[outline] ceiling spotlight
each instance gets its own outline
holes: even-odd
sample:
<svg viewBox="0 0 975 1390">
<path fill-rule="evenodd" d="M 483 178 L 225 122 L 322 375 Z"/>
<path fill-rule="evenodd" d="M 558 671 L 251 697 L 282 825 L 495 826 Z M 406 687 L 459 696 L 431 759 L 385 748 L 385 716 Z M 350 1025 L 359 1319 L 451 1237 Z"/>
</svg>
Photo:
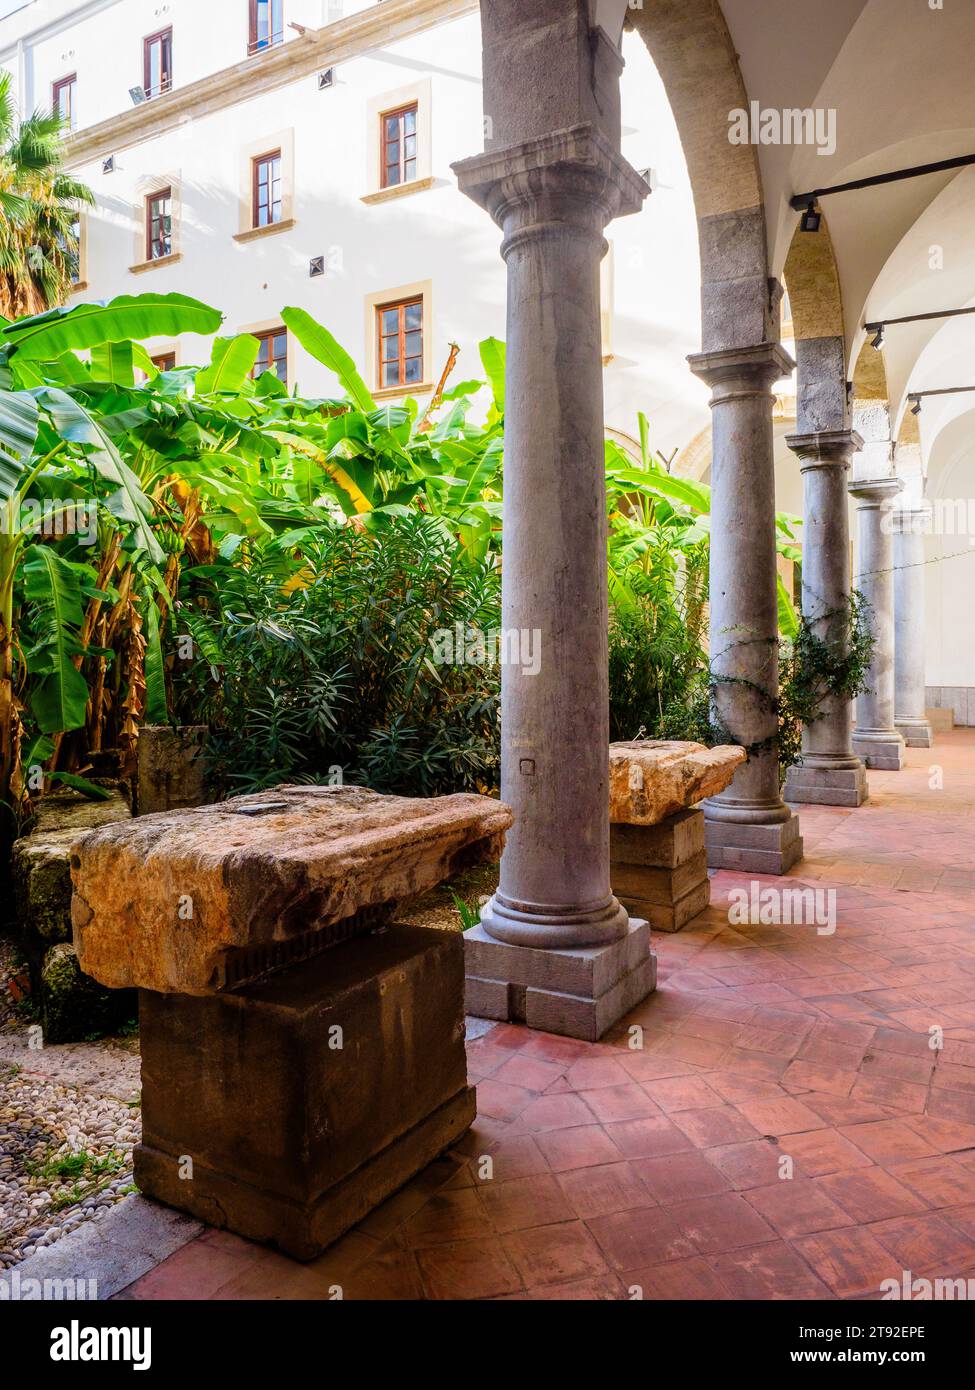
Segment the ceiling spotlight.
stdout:
<svg viewBox="0 0 975 1390">
<path fill-rule="evenodd" d="M 803 232 L 815 233 L 819 231 L 821 223 L 821 214 L 817 211 L 813 202 L 810 202 L 807 207 L 801 218 L 800 227 Z"/>
<path fill-rule="evenodd" d="M 884 346 L 884 326 L 880 325 L 877 329 L 875 336 L 871 340 L 871 347 L 878 351 Z"/>
<path fill-rule="evenodd" d="M 911 413 L 915 416 L 919 416 L 922 409 L 922 403 L 919 397 L 909 397 L 913 402 L 911 409 Z"/>
</svg>

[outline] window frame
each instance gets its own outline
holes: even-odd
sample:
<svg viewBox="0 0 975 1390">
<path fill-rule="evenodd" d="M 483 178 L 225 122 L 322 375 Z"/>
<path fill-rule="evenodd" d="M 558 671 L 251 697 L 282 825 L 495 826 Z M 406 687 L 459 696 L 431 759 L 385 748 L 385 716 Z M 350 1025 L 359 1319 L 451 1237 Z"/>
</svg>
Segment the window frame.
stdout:
<svg viewBox="0 0 975 1390">
<path fill-rule="evenodd" d="M 377 390 L 406 391 L 423 385 L 424 374 L 426 338 L 425 305 L 423 293 L 399 300 L 395 299 L 380 303 L 375 306 L 376 326 Z M 394 310 L 398 311 L 397 342 L 398 353 L 395 358 L 384 358 L 384 343 L 394 335 L 384 333 L 383 315 Z M 412 307 L 420 307 L 420 329 L 408 329 L 406 325 L 406 310 Z M 420 353 L 409 354 L 406 350 L 406 341 L 407 332 L 420 332 Z M 392 383 L 385 381 L 385 368 L 392 363 L 396 362 L 399 381 Z M 407 363 L 411 361 L 419 361 L 419 375 L 416 381 L 407 380 Z"/>
<path fill-rule="evenodd" d="M 280 224 L 284 219 L 284 168 L 282 147 L 251 158 L 251 230 L 260 230 Z M 260 222 L 260 179 L 262 167 L 277 163 L 277 175 L 276 180 L 278 187 L 277 206 L 278 216 L 272 216 L 275 205 L 273 194 L 275 180 L 273 170 L 267 181 L 268 197 L 267 205 L 269 216 L 266 222 Z"/>
<path fill-rule="evenodd" d="M 379 115 L 379 158 L 380 190 L 400 188 L 416 182 L 419 176 L 420 148 L 419 142 L 420 104 L 418 99 L 413 99 L 400 106 L 381 111 Z M 400 149 L 398 168 L 399 178 L 395 183 L 388 181 L 390 165 L 387 159 L 387 149 L 390 142 L 387 137 L 386 122 L 395 117 L 398 121 L 398 142 Z M 415 127 L 412 137 L 407 136 L 402 118 L 411 113 L 415 116 Z M 413 156 L 408 159 L 406 155 L 406 142 L 407 138 L 413 138 L 415 143 Z M 411 161 L 415 169 L 411 178 L 406 178 L 406 167 Z"/>
<path fill-rule="evenodd" d="M 289 384 L 289 363 L 288 359 L 289 339 L 287 327 L 283 325 L 261 330 L 250 330 L 252 336 L 257 339 L 261 346 L 250 374 L 250 380 L 257 380 L 266 371 L 279 366 L 279 362 L 283 362 L 283 376 L 278 370 L 278 380 L 287 388 Z M 272 343 L 279 338 L 283 339 L 284 349 L 280 357 L 274 353 Z M 261 349 L 265 344 L 269 344 L 267 363 L 261 367 Z"/>
<path fill-rule="evenodd" d="M 76 106 L 75 99 L 77 84 L 77 71 L 52 82 L 52 112 L 61 115 L 60 102 L 60 95 L 63 90 L 69 90 L 69 107 L 67 119 L 67 129 L 72 132 L 76 127 Z"/>
<path fill-rule="evenodd" d="M 143 88 L 147 99 L 153 99 L 168 92 L 173 89 L 174 44 L 173 39 L 173 25 L 167 27 L 145 37 L 143 41 Z M 163 47 L 160 57 L 160 78 L 161 84 L 158 90 L 153 90 L 151 83 L 152 48 L 156 44 L 163 44 L 168 40 L 169 69 L 167 73 L 161 61 L 166 51 Z"/>
<path fill-rule="evenodd" d="M 268 7 L 268 38 L 262 42 L 258 30 L 258 24 L 261 0 L 249 0 L 249 27 L 247 53 L 252 56 L 278 46 L 284 42 L 284 0 L 264 0 Z M 276 5 L 280 10 L 280 28 L 274 29 L 274 11 Z"/>
<path fill-rule="evenodd" d="M 145 264 L 152 264 L 170 258 L 174 253 L 174 216 L 173 207 L 174 203 L 173 188 L 170 184 L 146 194 L 144 199 L 145 209 Z M 156 219 L 153 212 L 154 204 L 165 200 L 169 205 L 169 221 L 168 250 L 160 255 L 154 255 L 153 224 Z"/>
<path fill-rule="evenodd" d="M 150 354 L 150 360 L 159 372 L 174 370 L 177 364 L 177 354 L 175 348 L 154 355 Z"/>
</svg>

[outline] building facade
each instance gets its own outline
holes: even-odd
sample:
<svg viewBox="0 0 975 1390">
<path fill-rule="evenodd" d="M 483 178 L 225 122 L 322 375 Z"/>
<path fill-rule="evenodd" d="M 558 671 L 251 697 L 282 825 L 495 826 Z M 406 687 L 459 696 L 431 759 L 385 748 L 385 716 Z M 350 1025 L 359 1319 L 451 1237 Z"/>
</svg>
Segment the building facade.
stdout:
<svg viewBox="0 0 975 1390">
<path fill-rule="evenodd" d="M 484 124 L 477 0 L 63 0 L 25 5 L 0 23 L 0 62 L 14 73 L 23 112 L 55 106 L 70 120 L 69 162 L 95 193 L 98 206 L 83 214 L 77 298 L 103 299 L 151 290 L 195 295 L 224 311 L 224 333 L 248 331 L 262 338 L 260 366 L 273 364 L 290 385 L 311 396 L 335 391 L 335 380 L 282 329 L 280 308 L 298 304 L 327 326 L 352 354 L 378 399 L 430 398 L 454 342 L 460 349 L 454 380 L 479 376 L 478 341 L 505 334 L 505 282 L 495 230 L 457 190 L 450 165 L 482 148 Z M 640 409 L 652 419 L 654 444 L 670 456 L 708 424 L 707 392 L 686 370 L 685 357 L 697 347 L 699 279 L 696 223 L 680 144 L 663 88 L 643 45 L 634 36 L 623 86 L 626 154 L 655 187 L 644 213 L 611 226 L 602 278 L 607 424 L 632 437 Z M 190 338 L 149 344 L 162 366 L 195 364 L 208 357 L 208 343 Z"/>
</svg>

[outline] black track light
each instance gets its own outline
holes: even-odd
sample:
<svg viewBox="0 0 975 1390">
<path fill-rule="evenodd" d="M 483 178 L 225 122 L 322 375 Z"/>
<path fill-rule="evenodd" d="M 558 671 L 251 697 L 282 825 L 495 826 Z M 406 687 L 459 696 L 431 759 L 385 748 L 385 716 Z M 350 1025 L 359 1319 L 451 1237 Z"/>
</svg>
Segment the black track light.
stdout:
<svg viewBox="0 0 975 1390">
<path fill-rule="evenodd" d="M 816 208 L 814 203 L 810 202 L 807 207 L 801 218 L 800 227 L 803 232 L 818 233 L 821 223 L 821 214 Z"/>
</svg>

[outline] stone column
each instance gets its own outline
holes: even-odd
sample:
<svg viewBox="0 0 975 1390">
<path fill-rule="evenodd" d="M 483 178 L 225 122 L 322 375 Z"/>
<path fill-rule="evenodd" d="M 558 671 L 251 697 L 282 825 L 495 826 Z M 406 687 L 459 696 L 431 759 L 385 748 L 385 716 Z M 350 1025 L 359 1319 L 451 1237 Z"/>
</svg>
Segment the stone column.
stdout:
<svg viewBox="0 0 975 1390">
<path fill-rule="evenodd" d="M 639 211 L 649 188 L 618 152 L 616 139 L 594 118 L 535 133 L 549 110 L 572 117 L 578 93 L 615 89 L 618 109 L 619 55 L 601 32 L 589 32 L 587 5 L 491 2 L 482 7 L 486 101 L 493 131 L 487 153 L 454 166 L 461 190 L 485 208 L 502 229 L 508 285 L 502 628 L 534 636 L 538 669 L 507 662 L 502 669 L 502 796 L 516 815 L 502 860 L 499 890 L 482 912 L 481 925 L 466 934 L 468 1010 L 481 1016 L 516 1019 L 546 1030 L 595 1039 L 654 987 L 648 924 L 631 920 L 610 889 L 607 551 L 599 271 L 606 248 L 603 229 L 614 216 Z M 540 34 L 546 34 L 545 61 L 520 75 L 518 65 L 536 51 Z"/>
<path fill-rule="evenodd" d="M 924 537 L 930 525 L 930 509 L 925 506 L 899 509 L 893 516 L 895 646 L 895 726 L 908 746 L 927 747 L 932 746 L 932 730 L 926 715 L 925 568 Z"/>
<path fill-rule="evenodd" d="M 802 570 L 802 610 L 816 636 L 839 649 L 845 638 L 851 579 L 847 476 L 853 454 L 863 446 L 859 435 L 850 430 L 829 430 L 789 436 L 786 442 L 799 458 L 804 488 L 804 512 Z M 868 798 L 865 764 L 852 751 L 852 701 L 831 695 L 821 705 L 820 717 L 804 729 L 802 763 L 789 769 L 784 796 L 788 802 L 859 806 Z"/>
<path fill-rule="evenodd" d="M 789 375 L 795 365 L 779 343 L 769 343 L 697 354 L 689 359 L 692 370 L 712 388 L 713 441 L 710 582 L 710 643 L 712 672 L 718 678 L 714 699 L 716 720 L 727 732 L 727 741 L 750 749 L 750 758 L 726 791 L 704 803 L 709 865 L 773 874 L 785 873 L 803 854 L 798 819 L 781 798 L 779 781 L 774 703 L 778 692 L 778 665 L 772 384 Z"/>
<path fill-rule="evenodd" d="M 873 479 L 857 480 L 848 489 L 858 501 L 858 549 L 855 585 L 865 600 L 876 643 L 867 679 L 869 688 L 856 699 L 857 722 L 853 737 L 854 750 L 871 769 L 900 770 L 903 765 L 904 741 L 894 724 L 894 662 L 893 501 L 903 488 L 902 480 L 890 476 Z"/>
</svg>

